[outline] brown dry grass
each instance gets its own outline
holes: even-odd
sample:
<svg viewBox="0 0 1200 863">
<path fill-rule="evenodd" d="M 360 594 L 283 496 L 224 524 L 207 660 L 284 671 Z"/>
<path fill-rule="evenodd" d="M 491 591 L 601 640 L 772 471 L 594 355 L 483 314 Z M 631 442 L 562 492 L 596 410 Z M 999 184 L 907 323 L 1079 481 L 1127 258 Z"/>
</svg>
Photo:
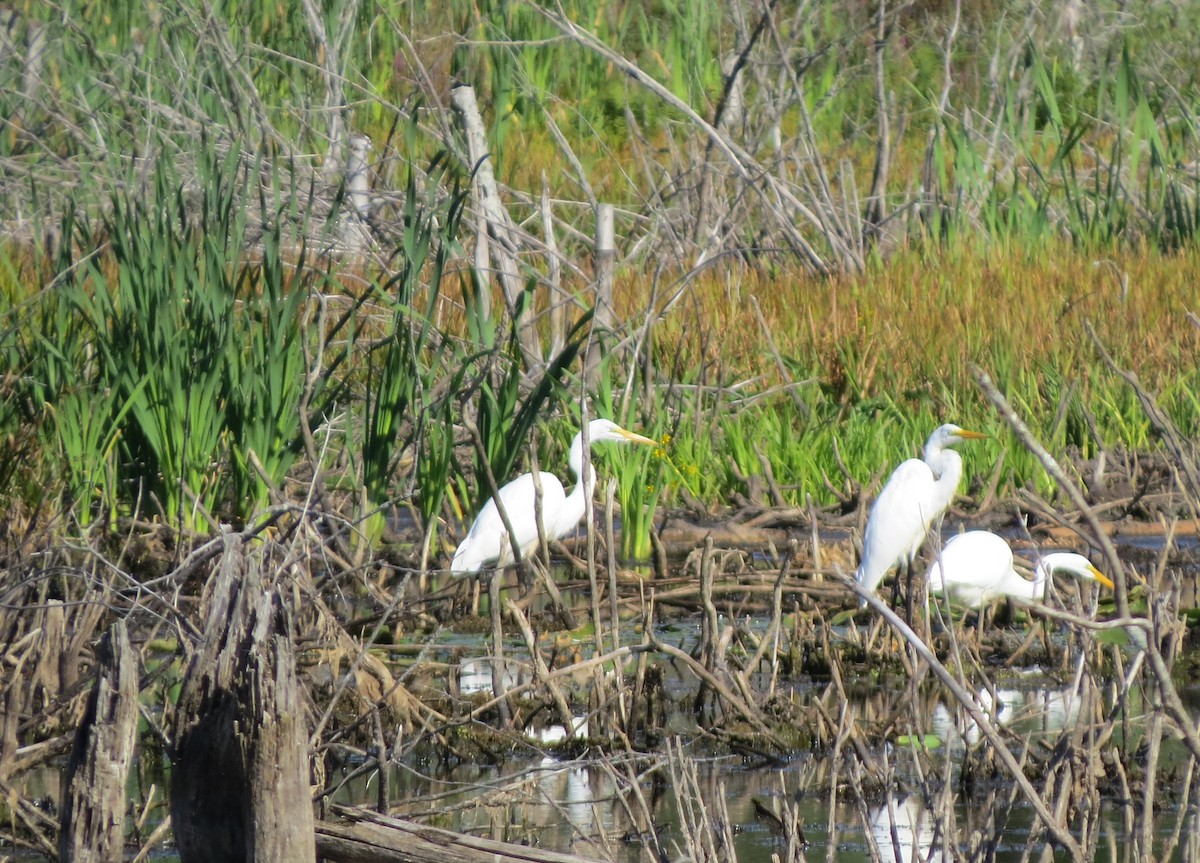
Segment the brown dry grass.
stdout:
<svg viewBox="0 0 1200 863">
<path fill-rule="evenodd" d="M 702 274 L 656 332 L 661 361 L 680 371 L 721 366 L 731 378 L 776 375 L 751 298 L 755 297 L 779 352 L 831 383 L 850 373 L 867 396 L 874 389 L 919 387 L 935 378 L 953 389 L 970 388 L 968 365 L 974 362 L 1031 372 L 1046 363 L 1067 375 L 1096 361 L 1083 327 L 1089 321 L 1120 364 L 1135 368 L 1152 388 L 1194 370 L 1200 332 L 1186 314 L 1200 307 L 1200 253 L 1192 251 L 1171 255 L 1145 250 L 1102 261 L 1063 245 L 1031 254 L 996 248 L 979 255 L 905 253 L 872 267 L 864 276 L 822 279 L 796 274 L 777 276 L 749 270 Z M 627 320 L 640 320 L 650 293 L 647 279 L 629 273 L 619 286 L 621 315 Z"/>
</svg>

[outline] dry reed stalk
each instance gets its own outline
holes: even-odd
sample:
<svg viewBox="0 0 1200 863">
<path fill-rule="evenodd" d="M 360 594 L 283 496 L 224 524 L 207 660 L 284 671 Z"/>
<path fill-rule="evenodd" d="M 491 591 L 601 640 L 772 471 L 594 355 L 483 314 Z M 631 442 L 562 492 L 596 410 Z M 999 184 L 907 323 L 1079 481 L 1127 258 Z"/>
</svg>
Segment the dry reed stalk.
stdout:
<svg viewBox="0 0 1200 863">
<path fill-rule="evenodd" d="M 695 650 L 700 664 L 710 675 L 716 671 L 717 659 L 716 643 L 720 633 L 719 616 L 712 599 L 713 577 L 713 539 L 706 536 L 700 561 L 699 588 L 701 611 L 701 624 L 698 644 Z M 695 698 L 695 709 L 698 716 L 704 715 L 709 696 L 707 688 L 702 681 Z"/>
<path fill-rule="evenodd" d="M 1078 860 L 1081 850 L 1075 839 L 1050 810 L 1041 796 L 1034 789 L 988 717 L 981 711 L 974 698 L 945 667 L 912 629 L 872 592 L 866 591 L 852 579 L 842 576 L 845 586 L 870 605 L 904 640 L 951 692 L 988 739 L 1008 774 L 1027 802 L 1033 807 L 1043 826 L 1051 835 L 1055 842 L 1067 849 Z"/>
<path fill-rule="evenodd" d="M 549 678 L 549 670 L 537 644 L 537 640 L 524 614 L 513 603 L 509 602 L 505 605 L 506 612 L 518 623 L 534 666 L 535 682 L 545 687 L 549 693 L 558 712 L 560 721 L 568 737 L 574 737 L 575 729 L 571 712 L 566 699 L 555 681 Z"/>
<path fill-rule="evenodd" d="M 483 279 L 488 272 L 495 272 L 505 298 L 509 315 L 516 317 L 521 306 L 520 298 L 523 288 L 517 259 L 521 250 L 513 223 L 501 202 L 487 147 L 485 127 L 478 108 L 473 87 L 460 84 L 451 90 L 451 104 L 463 123 L 468 147 L 468 154 L 478 215 L 476 266 L 476 277 Z M 542 366 L 542 353 L 539 336 L 529 320 L 515 319 L 521 350 L 529 370 Z M 487 295 L 487 288 L 476 294 L 481 300 Z M 487 317 L 486 307 L 480 311 Z"/>
<path fill-rule="evenodd" d="M 758 641 L 755 652 L 738 676 L 743 690 L 750 691 L 750 685 L 745 675 L 756 674 L 769 646 L 771 652 L 771 672 L 768 685 L 762 695 L 764 700 L 769 700 L 774 697 L 779 664 L 778 659 L 780 635 L 782 620 L 782 586 L 788 575 L 795 548 L 794 542 L 789 554 L 785 559 L 776 579 L 772 595 L 771 614 L 767 630 Z"/>
<path fill-rule="evenodd" d="M 1092 531 L 1094 541 L 1103 551 L 1115 588 L 1118 617 L 1123 621 L 1130 620 L 1126 574 L 1112 540 L 1103 529 L 1093 508 L 1089 505 L 1076 485 L 1065 473 L 1048 451 L 1038 442 L 985 372 L 975 367 L 973 372 L 978 385 L 1022 443 L 1041 463 L 1081 512 Z M 1140 630 L 1132 626 L 1127 627 L 1130 638 L 1144 648 L 1161 694 L 1164 708 L 1193 756 L 1200 759 L 1200 736 L 1174 685 L 1169 667 L 1159 647 L 1163 625 L 1169 630 L 1176 630 L 1180 624 L 1178 617 L 1164 622 L 1156 616 L 1151 619 L 1155 627 L 1149 638 L 1140 637 Z M 1125 378 L 1138 393 L 1144 407 L 1153 405 L 1152 399 L 1137 386 L 1136 379 Z M 1197 505 L 1194 489 L 1200 490 L 1200 482 L 1186 490 L 1192 495 L 1194 509 Z"/>
<path fill-rule="evenodd" d="M 718 794 L 707 793 L 700 781 L 696 762 L 684 753 L 682 740 L 668 740 L 666 763 L 672 786 L 676 791 L 674 797 L 679 817 L 683 848 L 676 847 L 676 853 L 695 863 L 722 863 L 736 859 L 731 822 L 725 804 L 726 797 L 718 781 Z"/>
<path fill-rule="evenodd" d="M 490 660 L 492 691 L 496 704 L 500 728 L 511 729 L 513 720 L 511 706 L 508 696 L 508 692 L 504 679 L 504 656 L 502 612 L 500 588 L 504 569 L 497 568 L 491 575 L 489 582 L 489 608 L 491 624 L 491 634 L 492 648 Z"/>
<path fill-rule="evenodd" d="M 684 665 L 720 699 L 719 703 L 739 714 L 771 745 L 782 751 L 787 749 L 765 722 L 760 709 L 756 705 L 741 698 L 726 687 L 716 675 L 687 653 L 671 645 L 664 643 L 652 634 L 649 641 L 653 649 L 668 656 Z"/>
<path fill-rule="evenodd" d="M 628 739 L 637 739 L 641 731 L 660 723 L 653 714 L 653 694 L 650 690 L 647 678 L 651 647 L 649 633 L 655 622 L 655 597 L 652 589 L 649 597 L 643 600 L 640 619 L 641 623 L 641 651 L 638 655 L 632 691 L 629 698 L 628 719 L 625 729 Z M 644 710 L 639 711 L 639 705 L 644 705 Z"/>
</svg>

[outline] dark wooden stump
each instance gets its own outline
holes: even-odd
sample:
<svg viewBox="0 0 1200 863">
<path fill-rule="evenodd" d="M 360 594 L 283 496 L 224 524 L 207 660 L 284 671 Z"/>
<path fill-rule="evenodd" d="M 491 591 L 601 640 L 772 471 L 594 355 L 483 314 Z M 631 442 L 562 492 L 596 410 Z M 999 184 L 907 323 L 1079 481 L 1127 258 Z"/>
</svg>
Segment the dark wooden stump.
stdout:
<svg viewBox="0 0 1200 863">
<path fill-rule="evenodd" d="M 174 833 L 183 863 L 230 863 L 316 860 L 307 750 L 308 735 L 296 679 L 288 616 L 276 592 L 265 588 L 260 560 L 245 555 L 240 537 L 229 536 L 217 575 L 206 590 L 206 623 L 203 639 L 188 664 L 175 719 L 175 755 L 171 786 L 171 813 Z"/>
<path fill-rule="evenodd" d="M 83 720 L 76 731 L 73 749 L 63 779 L 63 798 L 59 839 L 59 859 L 65 863 L 115 863 L 124 859 L 124 843 L 127 775 L 133 756 L 138 717 L 138 683 L 137 658 L 130 645 L 124 621 L 118 620 L 101 643 L 98 651 L 96 678 Z"/>
</svg>

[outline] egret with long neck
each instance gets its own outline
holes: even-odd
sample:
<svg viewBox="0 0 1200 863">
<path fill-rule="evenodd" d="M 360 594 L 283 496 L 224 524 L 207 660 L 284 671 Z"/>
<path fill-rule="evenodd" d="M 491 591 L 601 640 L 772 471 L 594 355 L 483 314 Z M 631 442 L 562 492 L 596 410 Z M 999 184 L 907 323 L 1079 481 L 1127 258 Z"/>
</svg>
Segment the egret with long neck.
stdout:
<svg viewBox="0 0 1200 863">
<path fill-rule="evenodd" d="M 894 470 L 871 510 L 864 533 L 862 556 L 855 578 L 867 591 L 874 591 L 890 569 L 897 568 L 910 572 L 911 566 L 933 523 L 940 519 L 954 498 L 963 472 L 962 458 L 951 448 L 967 440 L 985 438 L 984 434 L 963 429 L 953 424 L 944 424 L 933 431 L 925 444 L 924 459 L 907 459 Z"/>
<path fill-rule="evenodd" d="M 1025 604 L 1036 604 L 1044 601 L 1049 580 L 1055 573 L 1065 573 L 1084 580 L 1092 580 L 1112 590 L 1114 583 L 1083 555 L 1069 552 L 1056 552 L 1040 556 L 1031 581 L 1021 576 L 1014 567 L 1014 556 L 1010 546 L 1002 537 L 987 531 L 972 531 L 955 536 L 947 542 L 927 573 L 927 589 L 930 595 L 944 596 L 951 604 L 978 610 L 1003 597 L 1009 597 Z"/>
<path fill-rule="evenodd" d="M 582 429 L 572 440 L 567 463 L 578 482 L 568 495 L 560 481 L 552 472 L 538 471 L 536 485 L 534 473 L 525 473 L 502 487 L 497 495 L 485 503 L 466 536 L 457 548 L 451 566 L 452 574 L 459 575 L 474 573 L 489 567 L 502 568 L 514 563 L 513 546 L 518 547 L 522 559 L 533 553 L 539 543 L 539 530 L 535 515 L 540 514 L 542 527 L 540 534 L 547 542 L 562 538 L 573 531 L 585 514 L 586 502 L 596 481 L 596 474 L 590 463 L 584 476 L 584 435 Z M 656 441 L 625 429 L 608 419 L 596 419 L 589 423 L 587 436 L 590 445 L 608 441 L 654 445 Z M 497 496 L 512 528 L 511 538 L 495 502 Z"/>
</svg>

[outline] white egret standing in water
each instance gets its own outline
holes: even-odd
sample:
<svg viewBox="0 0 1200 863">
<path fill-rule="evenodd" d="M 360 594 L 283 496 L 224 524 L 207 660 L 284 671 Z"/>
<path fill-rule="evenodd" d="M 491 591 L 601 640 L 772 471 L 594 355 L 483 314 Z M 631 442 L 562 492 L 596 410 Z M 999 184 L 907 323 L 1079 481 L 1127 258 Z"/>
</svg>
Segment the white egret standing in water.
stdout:
<svg viewBox="0 0 1200 863">
<path fill-rule="evenodd" d="M 1060 552 L 1043 555 L 1038 561 L 1032 581 L 1024 578 L 1014 569 L 1014 555 L 1007 541 L 990 531 L 972 531 L 955 536 L 948 541 L 927 572 L 927 589 L 929 594 L 945 596 L 951 604 L 979 610 L 1001 597 L 1009 597 L 1027 604 L 1039 603 L 1044 600 L 1049 579 L 1056 572 L 1066 573 L 1085 580 L 1093 580 L 1112 590 L 1114 583 L 1081 554 Z"/>
<path fill-rule="evenodd" d="M 493 497 L 488 500 L 474 521 L 467 535 L 457 548 L 451 566 L 454 575 L 472 574 L 490 566 L 501 568 L 513 563 L 513 539 L 524 559 L 536 549 L 539 539 L 535 513 L 539 512 L 533 473 L 525 473 L 500 488 L 499 497 L 514 534 L 511 540 Z M 540 510 L 543 528 L 541 534 L 547 542 L 564 537 L 572 531 L 584 516 L 587 496 L 595 483 L 595 472 L 589 464 L 587 482 L 583 481 L 583 430 L 573 438 L 567 461 L 578 482 L 568 496 L 558 478 L 550 472 L 540 470 L 538 477 L 540 488 Z M 654 440 L 627 430 L 607 419 L 595 419 L 588 426 L 589 444 L 609 441 L 655 445 Z"/>
<path fill-rule="evenodd" d="M 986 434 L 965 430 L 954 424 L 944 424 L 933 431 L 925 444 L 924 459 L 907 459 L 894 470 L 871 510 L 863 537 L 862 558 L 855 578 L 866 590 L 874 592 L 889 570 L 894 567 L 908 571 L 932 524 L 943 515 L 955 495 L 963 470 L 962 459 L 951 447 L 968 440 L 986 438 Z"/>
</svg>

